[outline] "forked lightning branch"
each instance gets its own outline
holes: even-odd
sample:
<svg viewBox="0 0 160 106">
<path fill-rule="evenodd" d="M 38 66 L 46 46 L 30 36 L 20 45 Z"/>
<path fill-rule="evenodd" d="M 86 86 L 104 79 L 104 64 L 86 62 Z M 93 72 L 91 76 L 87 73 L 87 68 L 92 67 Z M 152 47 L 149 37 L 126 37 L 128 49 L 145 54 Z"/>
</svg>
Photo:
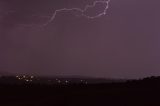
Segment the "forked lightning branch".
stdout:
<svg viewBox="0 0 160 106">
<path fill-rule="evenodd" d="M 107 11 L 109 7 L 109 4 L 110 0 L 97 0 L 99 1 L 95 1 L 90 5 L 86 5 L 84 9 L 76 8 L 64 8 L 55 10 L 51 17 L 49 19 L 43 26 L 47 26 L 49 24 L 53 21 L 55 20 L 53 19 L 55 19 L 57 14 L 61 12 L 68 11 L 68 12 L 72 11 L 76 11 L 80 12 L 82 16 L 88 18 L 89 19 L 93 19 L 98 18 L 102 16 L 106 15 Z M 94 16 L 92 16 L 85 14 L 86 11 L 91 8 L 94 8 L 97 4 L 101 4 L 105 5 L 104 11 L 103 9 L 100 13 L 99 13 Z"/>
</svg>

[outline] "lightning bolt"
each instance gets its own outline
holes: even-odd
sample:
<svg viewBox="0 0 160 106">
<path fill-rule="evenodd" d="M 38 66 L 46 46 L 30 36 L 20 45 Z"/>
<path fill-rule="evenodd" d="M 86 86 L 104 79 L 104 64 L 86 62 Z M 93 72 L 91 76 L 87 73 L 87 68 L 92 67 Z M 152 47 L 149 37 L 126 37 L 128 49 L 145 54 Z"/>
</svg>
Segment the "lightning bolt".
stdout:
<svg viewBox="0 0 160 106">
<path fill-rule="evenodd" d="M 49 24 L 53 21 L 55 20 L 53 19 L 55 19 L 57 14 L 64 11 L 77 11 L 81 13 L 83 17 L 85 17 L 89 19 L 93 19 L 98 18 L 102 16 L 106 15 L 107 11 L 109 7 L 109 4 L 110 0 L 98 0 L 100 1 L 95 1 L 90 5 L 86 5 L 84 9 L 76 8 L 64 8 L 55 10 L 55 11 L 51 17 L 49 19 L 43 26 L 47 26 Z M 90 16 L 84 13 L 90 8 L 94 8 L 98 3 L 105 4 L 105 6 L 104 10 L 100 13 L 94 16 Z"/>
<path fill-rule="evenodd" d="M 39 16 L 37 17 L 43 18 L 47 18 L 47 21 L 38 25 L 34 23 L 30 24 L 19 24 L 20 27 L 22 27 L 22 26 L 26 28 L 26 27 L 36 29 L 38 28 L 38 30 L 42 30 L 51 23 L 53 22 L 56 17 L 58 13 L 65 12 L 76 11 L 80 13 L 82 15 L 79 15 L 88 19 L 94 19 L 98 18 L 107 14 L 107 11 L 109 7 L 109 4 L 111 0 L 95 0 L 97 1 L 93 1 L 93 3 L 89 5 L 86 5 L 83 9 L 75 7 L 76 8 L 63 8 L 55 10 L 54 13 L 53 12 L 51 16 Z M 105 6 L 103 10 L 99 13 L 95 14 L 97 15 L 91 16 L 86 14 L 87 11 L 92 8 L 96 7 L 97 4 L 103 4 Z M 30 17 L 34 17 L 34 16 L 36 17 L 37 15 L 33 15 Z"/>
</svg>

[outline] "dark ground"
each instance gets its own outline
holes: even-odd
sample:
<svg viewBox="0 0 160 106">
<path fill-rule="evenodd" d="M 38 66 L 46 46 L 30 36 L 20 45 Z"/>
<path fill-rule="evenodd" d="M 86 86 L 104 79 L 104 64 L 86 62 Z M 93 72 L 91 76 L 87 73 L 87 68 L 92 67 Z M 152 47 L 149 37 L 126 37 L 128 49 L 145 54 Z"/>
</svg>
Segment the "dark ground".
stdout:
<svg viewBox="0 0 160 106">
<path fill-rule="evenodd" d="M 0 106 L 160 106 L 160 79 L 159 77 L 155 78 L 151 77 L 153 78 L 147 78 L 142 80 L 134 81 L 130 81 L 123 83 L 100 84 L 92 84 L 84 85 L 86 84 L 62 85 L 51 85 L 29 84 L 9 85 L 1 84 L 0 87 Z"/>
</svg>

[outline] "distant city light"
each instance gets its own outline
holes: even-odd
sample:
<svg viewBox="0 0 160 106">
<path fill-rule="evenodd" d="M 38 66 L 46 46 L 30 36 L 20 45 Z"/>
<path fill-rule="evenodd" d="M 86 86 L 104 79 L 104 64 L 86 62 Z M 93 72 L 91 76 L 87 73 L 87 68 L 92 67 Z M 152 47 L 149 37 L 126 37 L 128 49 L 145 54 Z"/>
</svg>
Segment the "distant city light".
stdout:
<svg viewBox="0 0 160 106">
<path fill-rule="evenodd" d="M 67 84 L 71 83 L 69 84 L 73 83 L 77 83 L 81 84 L 79 83 L 84 84 L 88 84 L 88 83 L 85 79 L 81 79 L 77 82 L 73 82 L 75 81 L 71 82 L 73 81 L 69 79 L 62 80 L 64 79 L 61 80 L 60 78 L 56 78 L 56 79 L 47 79 L 46 81 L 50 83 L 52 82 L 53 83 L 66 84 Z M 43 83 L 43 79 L 39 78 L 40 77 L 36 77 L 32 75 L 33 76 L 25 75 L 16 75 L 15 78 L 21 81 L 30 82 L 38 81 L 42 81 Z M 56 80 L 56 82 L 54 81 Z"/>
<path fill-rule="evenodd" d="M 59 81 L 58 79 L 58 83 L 61 83 L 60 79 Z"/>
<path fill-rule="evenodd" d="M 34 76 L 31 76 L 31 78 L 34 78 Z"/>
<path fill-rule="evenodd" d="M 16 75 L 18 76 L 14 76 L 19 80 L 20 80 L 28 82 L 32 82 L 35 77 L 34 76 L 24 75 L 20 75 L 22 76 Z"/>
<path fill-rule="evenodd" d="M 26 78 L 25 74 L 24 76 L 23 74 L 23 78 Z"/>
<path fill-rule="evenodd" d="M 64 82 L 69 83 L 69 81 L 67 80 Z"/>
</svg>

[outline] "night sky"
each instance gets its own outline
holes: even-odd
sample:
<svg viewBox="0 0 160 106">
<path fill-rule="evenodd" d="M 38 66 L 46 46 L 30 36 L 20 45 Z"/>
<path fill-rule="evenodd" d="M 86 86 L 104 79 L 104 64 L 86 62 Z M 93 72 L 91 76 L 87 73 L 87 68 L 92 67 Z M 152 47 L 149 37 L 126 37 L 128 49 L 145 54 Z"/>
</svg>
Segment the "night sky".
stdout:
<svg viewBox="0 0 160 106">
<path fill-rule="evenodd" d="M 155 75 L 160 75 L 160 9 L 160 0 L 111 0 L 109 3 L 109 7 L 107 10 L 106 15 L 103 15 L 97 18 L 91 19 L 84 17 L 80 11 L 73 10 L 69 11 L 62 11 L 56 14 L 56 17 L 51 21 L 52 16 L 56 10 L 64 8 L 77 8 L 84 9 L 86 5 L 92 5 L 95 0 L 0 0 L 0 71 L 5 72 L 22 74 L 51 75 L 56 76 L 54 75 L 70 76 L 74 75 L 83 76 L 101 77 L 112 78 L 137 78 Z M 86 15 L 91 17 L 101 13 L 105 7 L 104 3 L 98 3 L 93 8 L 89 8 L 83 13 Z"/>
</svg>

